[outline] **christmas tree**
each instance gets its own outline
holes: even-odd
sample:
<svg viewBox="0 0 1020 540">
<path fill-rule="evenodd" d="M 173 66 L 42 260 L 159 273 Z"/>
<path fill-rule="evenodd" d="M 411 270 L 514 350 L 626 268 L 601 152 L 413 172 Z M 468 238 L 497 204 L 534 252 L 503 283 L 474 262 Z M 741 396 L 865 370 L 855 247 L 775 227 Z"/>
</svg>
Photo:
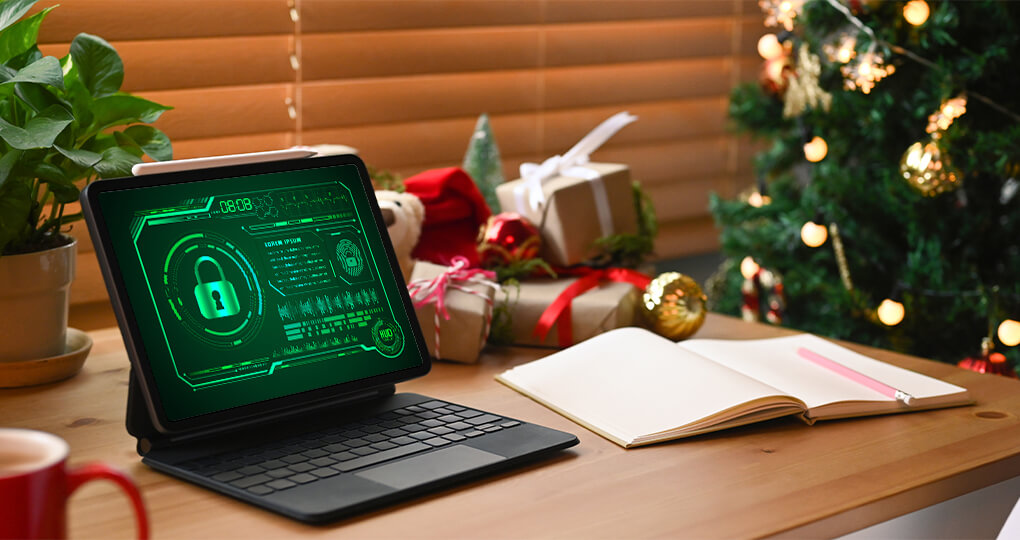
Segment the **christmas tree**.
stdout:
<svg viewBox="0 0 1020 540">
<path fill-rule="evenodd" d="M 775 28 L 758 43 L 765 62 L 760 82 L 737 87 L 731 95 L 730 114 L 737 128 L 761 142 L 764 149 L 754 160 L 758 183 L 732 201 L 713 197 L 711 207 L 721 232 L 726 260 L 709 292 L 716 310 L 767 320 L 811 332 L 955 363 L 978 354 L 985 337 L 1016 366 L 1020 352 L 1020 194 L 1020 68 L 1020 3 L 984 1 L 950 2 L 859 0 L 760 0 L 767 25 Z"/>
<path fill-rule="evenodd" d="M 495 214 L 500 212 L 500 205 L 495 193 L 495 187 L 504 182 L 500 153 L 490 123 L 488 115 L 484 113 L 479 116 L 467 150 L 465 154 L 462 167 L 476 183 L 491 211 Z"/>
</svg>

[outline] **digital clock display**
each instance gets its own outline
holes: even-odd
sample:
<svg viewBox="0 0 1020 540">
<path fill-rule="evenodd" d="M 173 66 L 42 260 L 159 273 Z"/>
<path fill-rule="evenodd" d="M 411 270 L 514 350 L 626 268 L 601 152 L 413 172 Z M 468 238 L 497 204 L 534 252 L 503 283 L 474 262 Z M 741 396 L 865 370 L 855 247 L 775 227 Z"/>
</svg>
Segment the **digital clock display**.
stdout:
<svg viewBox="0 0 1020 540">
<path fill-rule="evenodd" d="M 218 201 L 221 213 L 232 213 L 242 211 L 248 211 L 253 209 L 253 204 L 251 199 L 246 197 L 247 198 L 230 199 Z"/>
</svg>

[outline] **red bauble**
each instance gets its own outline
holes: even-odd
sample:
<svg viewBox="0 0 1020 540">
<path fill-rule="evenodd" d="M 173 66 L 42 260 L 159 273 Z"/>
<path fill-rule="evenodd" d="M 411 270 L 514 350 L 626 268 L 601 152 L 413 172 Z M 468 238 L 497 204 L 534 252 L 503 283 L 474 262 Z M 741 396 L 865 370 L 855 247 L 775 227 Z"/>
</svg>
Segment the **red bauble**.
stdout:
<svg viewBox="0 0 1020 540">
<path fill-rule="evenodd" d="M 996 352 L 990 352 L 988 354 L 976 357 L 969 357 L 961 360 L 957 366 L 970 370 L 982 373 L 994 374 L 1014 378 L 1018 378 L 1016 371 L 1003 354 Z"/>
<path fill-rule="evenodd" d="M 541 245 L 539 230 L 530 222 L 519 214 L 506 212 L 491 217 L 481 226 L 478 241 L 478 249 L 482 266 L 486 267 L 505 266 L 515 262 L 533 259 L 538 253 Z"/>
</svg>

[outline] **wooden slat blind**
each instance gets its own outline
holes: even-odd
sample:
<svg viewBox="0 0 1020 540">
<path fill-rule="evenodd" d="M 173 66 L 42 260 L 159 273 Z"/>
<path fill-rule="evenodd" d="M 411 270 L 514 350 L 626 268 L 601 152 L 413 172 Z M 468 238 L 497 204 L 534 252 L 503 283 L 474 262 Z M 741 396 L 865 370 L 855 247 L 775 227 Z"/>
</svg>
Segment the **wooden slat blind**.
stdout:
<svg viewBox="0 0 1020 540">
<path fill-rule="evenodd" d="M 117 47 L 126 65 L 125 90 L 176 107 L 156 123 L 173 139 L 176 158 L 276 149 L 298 144 L 338 143 L 356 147 L 368 164 L 408 175 L 433 167 L 460 164 L 478 113 L 490 113 L 508 178 L 514 178 L 519 164 L 563 152 L 600 121 L 622 109 L 641 117 L 598 151 L 594 159 L 628 163 L 654 198 L 662 227 L 656 253 L 662 258 L 717 249 L 717 235 L 707 211 L 707 194 L 713 190 L 728 195 L 750 183 L 750 148 L 726 130 L 727 93 L 737 82 L 755 78 L 760 67 L 754 45 L 764 29 L 754 0 L 63 0 L 44 23 L 41 38 L 44 52 L 62 57 L 78 31 L 100 35 Z M 76 303 L 105 300 L 105 293 L 88 241 L 82 240 L 73 298 Z M 74 234 L 84 240 L 82 226 Z"/>
</svg>

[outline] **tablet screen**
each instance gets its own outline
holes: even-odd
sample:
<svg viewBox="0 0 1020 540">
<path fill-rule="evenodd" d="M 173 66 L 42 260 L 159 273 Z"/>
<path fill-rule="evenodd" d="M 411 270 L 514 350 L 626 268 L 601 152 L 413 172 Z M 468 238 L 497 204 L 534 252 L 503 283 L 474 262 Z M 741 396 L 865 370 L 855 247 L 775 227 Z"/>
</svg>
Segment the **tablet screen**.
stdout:
<svg viewBox="0 0 1020 540">
<path fill-rule="evenodd" d="M 292 171 L 102 191 L 97 199 L 146 358 L 166 419 L 176 421 L 419 366 L 425 361 L 416 346 L 409 317 L 358 168 L 351 163 Z"/>
</svg>

